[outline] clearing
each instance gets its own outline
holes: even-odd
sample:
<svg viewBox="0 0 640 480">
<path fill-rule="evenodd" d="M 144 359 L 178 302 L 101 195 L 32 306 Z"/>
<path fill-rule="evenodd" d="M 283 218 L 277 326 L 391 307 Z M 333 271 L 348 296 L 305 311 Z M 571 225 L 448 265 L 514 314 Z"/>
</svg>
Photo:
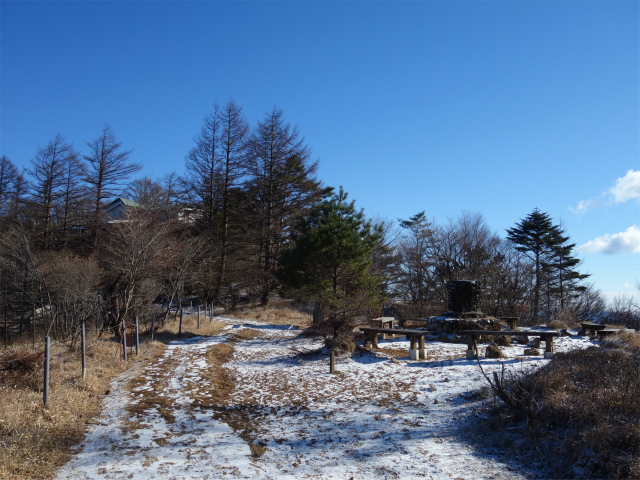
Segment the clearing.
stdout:
<svg viewBox="0 0 640 480">
<path fill-rule="evenodd" d="M 321 352 L 322 342 L 293 327 L 222 317 L 215 318 L 227 325 L 217 336 L 191 338 L 169 344 L 160 360 L 138 372 L 128 372 L 114 381 L 109 395 L 105 396 L 102 414 L 93 425 L 71 461 L 58 471 L 57 479 L 207 479 L 230 478 L 272 479 L 365 479 L 377 478 L 478 479 L 522 479 L 537 475 L 529 468 L 525 471 L 508 452 L 481 450 L 465 426 L 489 393 L 476 361 L 465 360 L 466 344 L 427 342 L 428 361 L 408 361 L 408 342 L 404 339 L 380 342 L 381 351 L 358 350 L 353 356 L 337 358 L 337 374 L 329 374 L 328 354 Z M 491 372 L 505 364 L 506 368 L 535 368 L 548 362 L 541 357 L 523 356 L 523 346 L 502 347 L 507 360 L 480 359 L 486 372 Z M 559 337 L 554 348 L 559 352 L 592 345 L 588 337 Z"/>
</svg>

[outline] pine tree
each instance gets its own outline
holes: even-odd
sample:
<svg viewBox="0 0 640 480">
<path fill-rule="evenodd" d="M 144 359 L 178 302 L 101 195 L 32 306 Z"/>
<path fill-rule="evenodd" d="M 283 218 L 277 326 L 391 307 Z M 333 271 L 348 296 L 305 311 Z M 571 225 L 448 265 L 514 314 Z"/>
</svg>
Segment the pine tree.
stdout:
<svg viewBox="0 0 640 480">
<path fill-rule="evenodd" d="M 541 212 L 536 208 L 530 214 L 513 228 L 507 230 L 507 239 L 514 243 L 517 250 L 524 253 L 531 259 L 534 264 L 534 276 L 535 280 L 533 290 L 533 300 L 532 313 L 534 321 L 539 318 L 540 296 L 545 273 L 544 268 L 549 261 L 553 253 L 553 247 L 561 233 L 558 227 L 554 226 L 548 214 Z"/>
<path fill-rule="evenodd" d="M 433 267 L 433 250 L 434 234 L 431 224 L 427 219 L 424 210 L 406 220 L 399 220 L 400 226 L 406 232 L 403 236 L 399 245 L 402 266 L 400 280 L 405 296 L 409 297 L 412 303 L 419 305 L 425 305 L 430 297 L 428 296 L 430 272 Z"/>
<path fill-rule="evenodd" d="M 326 315 L 323 324 L 326 344 L 331 348 L 338 346 L 349 337 L 359 318 L 367 313 L 379 298 L 378 278 L 370 272 L 372 252 L 382 233 L 366 220 L 362 211 L 357 211 L 354 202 L 348 202 L 346 194 L 341 187 L 339 192 L 313 208 L 308 215 L 298 220 L 293 242 L 281 252 L 278 278 L 286 288 L 293 289 L 322 304 Z"/>
<path fill-rule="evenodd" d="M 576 244 L 569 243 L 569 238 L 560 226 L 554 225 L 548 214 L 540 212 L 537 208 L 513 228 L 507 230 L 509 240 L 514 243 L 517 250 L 526 254 L 532 261 L 534 265 L 533 310 L 533 319 L 538 320 L 540 312 L 540 299 L 542 294 L 546 293 L 547 303 L 547 310 L 551 316 L 554 302 L 558 299 L 560 310 L 565 308 L 567 299 L 573 294 L 584 291 L 586 288 L 577 284 L 590 275 L 579 273 L 576 269 L 580 263 L 579 259 L 573 257 L 572 252 Z"/>
<path fill-rule="evenodd" d="M 574 248 L 576 244 L 569 243 L 569 238 L 562 235 L 561 230 L 559 237 L 555 239 L 550 260 L 547 265 L 552 272 L 554 281 L 551 287 L 551 292 L 558 297 L 560 311 L 564 310 L 567 305 L 567 300 L 572 298 L 578 293 L 582 293 L 586 291 L 586 286 L 579 285 L 579 282 L 589 277 L 589 274 L 583 274 L 577 271 L 577 267 L 580 265 L 581 261 L 572 254 Z"/>
</svg>

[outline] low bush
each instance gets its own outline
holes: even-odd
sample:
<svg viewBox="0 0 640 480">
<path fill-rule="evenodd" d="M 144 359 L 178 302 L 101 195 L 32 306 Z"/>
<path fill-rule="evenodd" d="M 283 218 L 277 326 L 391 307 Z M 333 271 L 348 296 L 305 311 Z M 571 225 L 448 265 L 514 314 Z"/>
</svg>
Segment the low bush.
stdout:
<svg viewBox="0 0 640 480">
<path fill-rule="evenodd" d="M 19 386 L 28 389 L 37 391 L 42 383 L 42 366 L 44 362 L 44 352 L 38 351 L 16 350 L 18 351 L 7 351 L 0 354 L 0 383 L 8 386 L 15 387 Z"/>
<path fill-rule="evenodd" d="M 526 419 L 530 436 L 538 445 L 537 449 L 550 455 L 549 462 L 556 471 L 557 478 L 640 478 L 640 360 L 639 335 L 630 334 L 626 341 L 622 336 L 606 341 L 606 348 L 591 347 L 587 349 L 557 354 L 551 363 L 535 371 L 522 374 L 495 373 L 490 381 L 494 394 L 506 403 L 507 409 L 503 416 L 517 422 Z"/>
</svg>

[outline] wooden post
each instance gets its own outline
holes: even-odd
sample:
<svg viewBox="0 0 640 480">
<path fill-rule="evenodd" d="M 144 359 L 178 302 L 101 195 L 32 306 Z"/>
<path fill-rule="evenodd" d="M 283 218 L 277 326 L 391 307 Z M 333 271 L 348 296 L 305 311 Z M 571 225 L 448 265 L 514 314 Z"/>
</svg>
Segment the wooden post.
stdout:
<svg viewBox="0 0 640 480">
<path fill-rule="evenodd" d="M 376 349 L 379 348 L 378 345 L 378 333 L 374 333 L 373 335 L 372 342 L 372 347 Z"/>
<path fill-rule="evenodd" d="M 5 336 L 4 340 L 5 348 L 5 349 L 8 348 L 8 314 L 7 310 L 8 306 L 8 274 L 5 270 L 5 291 L 4 314 Z"/>
<path fill-rule="evenodd" d="M 82 378 L 86 378 L 86 339 L 85 324 L 83 321 L 81 328 L 81 339 L 82 361 Z"/>
<path fill-rule="evenodd" d="M 154 335 L 155 319 L 155 313 L 156 312 L 152 313 L 151 328 L 151 340 L 153 343 L 154 339 Z"/>
<path fill-rule="evenodd" d="M 179 336 L 181 335 L 182 327 L 183 315 L 183 311 L 184 310 L 180 309 L 180 315 L 179 326 L 179 330 L 178 334 Z"/>
<path fill-rule="evenodd" d="M 137 315 L 135 318 L 135 334 L 136 352 L 136 356 L 139 355 L 139 321 Z"/>
<path fill-rule="evenodd" d="M 35 348 L 36 338 L 36 323 L 35 318 L 36 314 L 35 303 L 35 294 L 34 290 L 35 288 L 34 284 L 34 280 L 32 277 L 32 296 L 31 294 L 32 302 L 32 315 L 33 337 L 33 348 Z"/>
<path fill-rule="evenodd" d="M 123 351 L 123 355 L 124 361 L 127 361 L 127 353 L 126 332 L 126 325 L 125 320 L 123 317 L 122 324 L 122 337 Z"/>
<path fill-rule="evenodd" d="M 332 349 L 330 352 L 330 373 L 332 374 L 336 373 L 335 370 L 335 351 Z"/>
<path fill-rule="evenodd" d="M 49 376 L 50 354 L 50 337 L 46 335 L 45 340 L 44 378 L 43 398 L 43 402 L 46 407 L 48 401 L 49 387 Z"/>
<path fill-rule="evenodd" d="M 200 306 L 198 306 L 197 309 L 197 329 L 201 328 L 200 327 Z"/>
</svg>

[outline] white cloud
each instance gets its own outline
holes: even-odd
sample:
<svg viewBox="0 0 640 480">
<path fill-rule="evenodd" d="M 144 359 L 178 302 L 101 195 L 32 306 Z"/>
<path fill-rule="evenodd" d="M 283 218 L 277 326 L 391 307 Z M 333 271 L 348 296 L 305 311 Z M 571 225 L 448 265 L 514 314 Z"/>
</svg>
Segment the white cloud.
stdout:
<svg viewBox="0 0 640 480">
<path fill-rule="evenodd" d="M 617 179 L 614 185 L 600 195 L 587 200 L 579 200 L 577 207 L 569 207 L 569 210 L 578 215 L 582 215 L 592 208 L 598 207 L 603 199 L 608 198 L 610 201 L 605 203 L 623 203 L 633 199 L 640 199 L 640 171 L 636 171 L 631 169 L 624 176 Z"/>
<path fill-rule="evenodd" d="M 580 246 L 579 251 L 587 253 L 602 253 L 607 254 L 630 253 L 640 253 L 640 228 L 634 225 L 628 228 L 626 231 L 614 234 L 608 234 L 590 241 Z"/>
<path fill-rule="evenodd" d="M 609 191 L 616 203 L 622 203 L 632 199 L 640 199 L 640 171 L 629 170 L 624 177 L 617 179 L 615 184 Z"/>
<path fill-rule="evenodd" d="M 600 197 L 596 197 L 588 200 L 581 200 L 575 208 L 569 206 L 569 210 L 578 215 L 582 215 L 586 213 L 590 209 L 598 206 L 600 202 Z"/>
</svg>

